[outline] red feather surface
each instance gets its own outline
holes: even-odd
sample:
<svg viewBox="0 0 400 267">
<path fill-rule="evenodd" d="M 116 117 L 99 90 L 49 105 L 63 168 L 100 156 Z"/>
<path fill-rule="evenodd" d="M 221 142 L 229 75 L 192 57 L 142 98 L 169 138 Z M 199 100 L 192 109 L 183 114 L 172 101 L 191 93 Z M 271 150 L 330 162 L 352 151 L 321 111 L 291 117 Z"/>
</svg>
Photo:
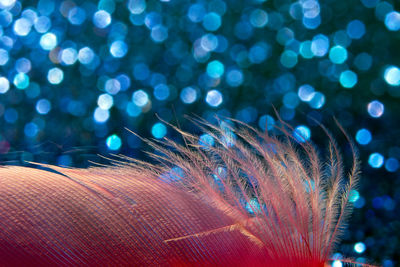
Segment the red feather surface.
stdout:
<svg viewBox="0 0 400 267">
<path fill-rule="evenodd" d="M 114 161 L 114 166 L 83 169 L 69 169 L 46 165 L 47 170 L 13 166 L 0 167 L 0 266 L 316 266 L 323 266 L 327 263 L 351 210 L 348 202 L 349 194 L 357 182 L 357 162 L 355 154 L 354 165 L 349 175 L 344 177 L 340 155 L 333 140 L 328 133 L 330 141 L 328 160 L 322 160 L 313 145 L 307 142 L 299 142 L 287 131 L 289 126 L 281 126 L 283 135 L 279 138 L 262 133 L 243 124 L 234 129 L 223 121 L 218 127 L 201 121 L 198 125 L 214 139 L 215 145 L 199 144 L 199 137 L 180 131 L 186 141 L 184 146 L 167 139 L 160 143 L 147 141 L 157 151 L 151 156 L 159 160 L 161 164 L 151 164 L 123 157 L 121 161 Z"/>
</svg>

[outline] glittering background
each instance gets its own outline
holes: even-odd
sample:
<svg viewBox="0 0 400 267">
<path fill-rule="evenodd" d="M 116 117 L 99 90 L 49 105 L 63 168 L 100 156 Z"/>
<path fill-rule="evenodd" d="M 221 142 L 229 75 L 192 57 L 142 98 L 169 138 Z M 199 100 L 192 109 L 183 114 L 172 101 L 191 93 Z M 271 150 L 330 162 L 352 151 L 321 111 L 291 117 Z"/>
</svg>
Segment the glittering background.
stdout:
<svg viewBox="0 0 400 267">
<path fill-rule="evenodd" d="M 167 136 L 174 139 L 177 135 L 154 115 L 185 129 L 195 130 L 182 114 L 196 114 L 212 121 L 215 114 L 236 118 L 265 129 L 266 122 L 271 126 L 277 121 L 271 106 L 276 107 L 281 117 L 295 126 L 297 134 L 323 145 L 327 138 L 315 122 L 321 122 L 333 131 L 346 156 L 350 150 L 331 118 L 335 115 L 359 146 L 363 172 L 360 189 L 351 193 L 355 211 L 342 245 L 337 248 L 335 267 L 341 266 L 340 256 L 353 257 L 358 261 L 373 260 L 385 266 L 398 266 L 400 259 L 400 226 L 399 217 L 400 187 L 399 169 L 400 151 L 399 130 L 400 98 L 400 3 L 395 1 L 365 0 L 302 0 L 296 1 L 274 0 L 148 1 L 143 0 L 59 1 L 45 0 L 33 1 L 0 0 L 0 158 L 3 163 L 18 164 L 33 161 L 70 166 L 87 166 L 90 160 L 101 161 L 97 154 L 121 153 L 143 159 L 143 143 L 123 128 L 128 128 L 146 137 L 160 138 Z M 209 136 L 202 136 L 204 142 L 210 142 Z"/>
</svg>

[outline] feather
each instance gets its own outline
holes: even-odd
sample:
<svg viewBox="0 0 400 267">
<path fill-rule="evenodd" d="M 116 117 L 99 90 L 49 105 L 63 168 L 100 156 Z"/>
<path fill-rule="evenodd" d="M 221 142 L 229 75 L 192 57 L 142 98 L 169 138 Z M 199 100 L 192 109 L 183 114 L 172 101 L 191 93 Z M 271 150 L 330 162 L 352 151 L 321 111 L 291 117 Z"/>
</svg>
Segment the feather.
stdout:
<svg viewBox="0 0 400 267">
<path fill-rule="evenodd" d="M 111 160 L 112 166 L 83 169 L 63 168 L 41 164 L 42 169 L 13 166 L 0 167 L 0 266 L 45 266 L 49 265 L 78 266 L 118 265 L 123 266 L 303 266 L 325 266 L 330 260 L 330 256 L 342 233 L 351 210 L 349 194 L 358 184 L 358 164 L 357 155 L 353 146 L 354 164 L 347 178 L 343 175 L 342 162 L 337 146 L 329 132 L 329 156 L 327 161 L 322 160 L 313 145 L 292 135 L 290 126 L 282 122 L 281 137 L 271 136 L 240 122 L 236 122 L 239 126 L 235 128 L 225 121 L 219 121 L 219 125 L 212 125 L 200 119 L 193 119 L 194 123 L 214 139 L 214 145 L 205 144 L 198 137 L 171 126 L 184 136 L 185 146 L 171 140 L 155 141 L 144 140 L 156 151 L 149 154 L 160 163 L 152 164 L 121 156 Z"/>
</svg>

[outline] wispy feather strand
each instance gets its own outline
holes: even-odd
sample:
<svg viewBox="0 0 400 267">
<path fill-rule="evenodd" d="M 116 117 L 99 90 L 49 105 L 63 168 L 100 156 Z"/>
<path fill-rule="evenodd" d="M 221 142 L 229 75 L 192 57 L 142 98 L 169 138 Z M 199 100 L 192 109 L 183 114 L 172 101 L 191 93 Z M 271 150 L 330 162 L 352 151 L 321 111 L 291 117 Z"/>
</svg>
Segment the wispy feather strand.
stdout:
<svg viewBox="0 0 400 267">
<path fill-rule="evenodd" d="M 349 194 L 358 184 L 358 159 L 356 151 L 350 139 L 353 155 L 353 165 L 348 175 L 344 175 L 341 155 L 331 134 L 321 125 L 329 139 L 328 160 L 322 160 L 314 145 L 291 134 L 294 130 L 282 121 L 279 130 L 282 134 L 278 137 L 257 130 L 239 121 L 235 121 L 239 126 L 235 128 L 223 120 L 217 126 L 200 119 L 194 119 L 194 123 L 215 140 L 213 144 L 205 144 L 197 136 L 181 131 L 178 127 L 171 126 L 183 136 L 185 145 L 181 145 L 166 138 L 162 141 L 145 141 L 156 151 L 148 154 L 161 163 L 152 164 L 122 156 L 111 159 L 113 166 L 84 169 L 70 169 L 41 165 L 52 171 L 10 166 L 0 168 L 0 265 L 15 266 L 27 264 L 40 266 L 47 265 L 116 265 L 135 266 L 144 265 L 171 266 L 207 265 L 230 266 L 295 266 L 322 267 L 330 261 L 330 257 L 344 229 L 351 210 Z"/>
</svg>

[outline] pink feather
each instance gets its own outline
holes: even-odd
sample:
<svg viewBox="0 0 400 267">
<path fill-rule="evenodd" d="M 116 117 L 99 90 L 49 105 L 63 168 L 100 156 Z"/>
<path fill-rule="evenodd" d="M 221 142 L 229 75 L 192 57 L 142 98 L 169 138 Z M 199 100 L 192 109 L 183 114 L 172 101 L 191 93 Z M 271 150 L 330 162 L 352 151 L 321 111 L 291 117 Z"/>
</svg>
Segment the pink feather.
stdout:
<svg viewBox="0 0 400 267">
<path fill-rule="evenodd" d="M 239 122 L 240 126 L 235 129 L 222 121 L 218 127 L 199 120 L 195 122 L 214 139 L 215 146 L 199 145 L 199 137 L 180 131 L 185 141 L 185 147 L 167 139 L 160 143 L 147 141 L 157 152 L 151 156 L 159 160 L 160 164 L 150 164 L 121 156 L 111 167 L 98 167 L 86 169 L 70 169 L 51 166 L 43 166 L 52 171 L 23 167 L 9 166 L 0 168 L 0 266 L 45 266 L 49 265 L 72 266 L 100 266 L 104 265 L 141 266 L 322 266 L 327 264 L 350 212 L 349 193 L 357 185 L 358 169 L 357 158 L 353 148 L 354 164 L 348 177 L 343 176 L 342 163 L 338 149 L 328 132 L 330 153 L 327 161 L 321 160 L 314 146 L 307 142 L 298 142 L 289 132 L 287 124 L 281 127 L 282 138 L 267 135 Z M 236 136 L 234 146 L 230 141 Z"/>
</svg>

